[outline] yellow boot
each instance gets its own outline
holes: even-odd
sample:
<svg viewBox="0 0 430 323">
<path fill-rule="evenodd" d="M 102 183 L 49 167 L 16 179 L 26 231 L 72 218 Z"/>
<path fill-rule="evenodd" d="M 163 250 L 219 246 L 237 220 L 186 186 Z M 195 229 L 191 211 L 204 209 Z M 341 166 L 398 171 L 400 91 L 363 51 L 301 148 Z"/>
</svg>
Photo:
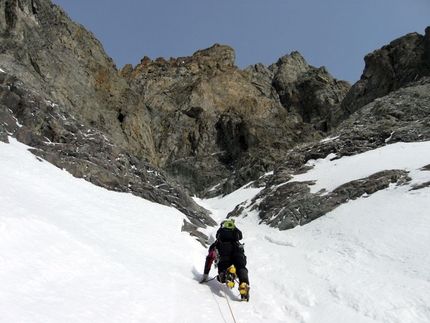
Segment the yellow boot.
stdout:
<svg viewBox="0 0 430 323">
<path fill-rule="evenodd" d="M 241 297 L 241 299 L 245 301 L 249 301 L 249 291 L 250 287 L 244 282 L 242 282 L 239 286 L 239 290 Z"/>
<path fill-rule="evenodd" d="M 226 277 L 226 283 L 227 287 L 231 289 L 234 288 L 235 284 L 235 280 L 237 277 L 236 273 L 236 269 L 234 266 L 230 266 L 227 270 Z"/>
</svg>

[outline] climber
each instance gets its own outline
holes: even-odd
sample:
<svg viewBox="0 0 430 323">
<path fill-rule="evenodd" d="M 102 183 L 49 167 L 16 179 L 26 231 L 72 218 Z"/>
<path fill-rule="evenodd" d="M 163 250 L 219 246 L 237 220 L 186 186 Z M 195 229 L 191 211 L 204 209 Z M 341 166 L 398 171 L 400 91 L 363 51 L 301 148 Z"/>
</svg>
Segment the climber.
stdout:
<svg viewBox="0 0 430 323">
<path fill-rule="evenodd" d="M 222 221 L 221 225 L 216 234 L 216 241 L 209 247 L 209 251 L 205 261 L 204 272 L 201 283 L 208 281 L 208 275 L 213 261 L 218 267 L 218 280 L 222 283 L 224 283 L 227 274 L 232 265 L 235 267 L 235 273 L 239 280 L 239 291 L 243 298 L 249 299 L 249 286 L 248 271 L 246 267 L 247 261 L 244 251 L 243 245 L 239 242 L 243 237 L 242 232 L 237 228 L 233 219 Z"/>
</svg>

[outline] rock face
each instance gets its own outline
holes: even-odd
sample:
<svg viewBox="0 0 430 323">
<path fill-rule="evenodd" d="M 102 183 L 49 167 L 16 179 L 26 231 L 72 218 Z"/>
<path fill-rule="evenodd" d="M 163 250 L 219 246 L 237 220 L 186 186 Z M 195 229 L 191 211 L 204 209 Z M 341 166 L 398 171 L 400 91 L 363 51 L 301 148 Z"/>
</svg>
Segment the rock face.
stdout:
<svg viewBox="0 0 430 323">
<path fill-rule="evenodd" d="M 252 202 L 252 207 L 248 207 L 249 210 L 258 209 L 261 220 L 261 222 L 280 229 L 285 230 L 293 228 L 298 225 L 305 225 L 313 220 L 322 216 L 336 208 L 339 205 L 358 198 L 364 195 L 369 195 L 386 188 L 393 183 L 400 185 L 410 180 L 405 170 L 388 170 L 376 173 L 366 178 L 355 180 L 345 184 L 326 194 L 321 194 L 327 192 L 320 192 L 317 194 L 311 194 L 309 186 L 313 184 L 312 182 L 279 182 L 279 178 L 273 176 L 271 181 L 268 182 L 268 187 L 255 197 Z M 229 216 L 239 215 L 245 210 L 240 204 Z M 288 197 L 288 203 L 285 203 L 284 197 Z"/>
<path fill-rule="evenodd" d="M 325 132 L 333 126 L 332 116 L 335 110 L 339 109 L 340 104 L 351 86 L 348 82 L 335 80 L 325 67 L 317 68 L 308 65 L 302 56 L 298 52 L 294 52 L 290 55 L 287 55 L 279 59 L 277 63 L 270 66 L 274 73 L 273 85 L 278 92 L 282 105 L 289 111 L 296 111 L 302 118 L 304 122 L 312 124 L 319 130 Z"/>
<path fill-rule="evenodd" d="M 404 170 L 389 170 L 377 173 L 368 177 L 347 183 L 331 192 L 311 193 L 312 182 L 289 182 L 293 174 L 302 173 L 308 170 L 304 165 L 311 159 L 325 158 L 330 154 L 335 154 L 337 158 L 359 154 L 389 144 L 397 142 L 413 142 L 430 140 L 430 77 L 425 77 L 416 82 L 375 100 L 354 113 L 329 134 L 329 139 L 300 146 L 290 150 L 278 164 L 273 174 L 265 178 L 264 189 L 247 205 L 238 205 L 228 216 L 239 216 L 256 209 L 260 216 L 261 222 L 282 229 L 289 229 L 296 226 L 305 224 L 329 212 L 341 204 L 357 198 L 365 194 L 370 194 L 387 187 L 391 182 L 400 185 L 410 180 Z M 422 183 L 416 189 L 428 187 L 429 183 Z M 424 172 L 427 166 L 422 164 Z M 261 181 L 256 184 L 261 187 Z"/>
<path fill-rule="evenodd" d="M 193 226 L 204 227 L 215 223 L 208 215 L 207 211 L 197 205 L 176 181 L 153 163 L 155 159 L 149 112 L 128 84 L 119 74 L 113 62 L 104 52 L 102 45 L 83 27 L 71 21 L 63 10 L 49 1 L 14 0 L 0 3 L 0 21 L 5 23 L 0 25 L 0 69 L 0 114 L 2 122 L 0 126 L 1 139 L 6 142 L 8 134 L 14 136 L 24 143 L 35 148 L 34 153 L 65 169 L 75 176 L 84 178 L 97 185 L 110 189 L 132 193 L 165 205 L 173 205 L 186 214 Z"/>
<path fill-rule="evenodd" d="M 326 120 L 331 108 L 339 103 L 350 86 L 348 82 L 338 82 L 323 68 L 317 69 L 308 65 L 298 52 L 287 55 L 268 68 L 259 64 L 242 71 L 234 65 L 235 54 L 232 48 L 216 44 L 210 48 L 198 51 L 192 57 L 183 57 L 167 61 L 161 58 L 153 61 L 146 57 L 134 69 L 130 66 L 124 67 L 121 72 L 141 98 L 151 114 L 152 131 L 158 159 L 157 164 L 180 181 L 191 193 L 206 197 L 228 193 L 271 170 L 284 152 L 299 143 L 322 138 L 327 129 Z M 300 69 L 294 69 L 299 63 Z"/>
<path fill-rule="evenodd" d="M 365 56 L 365 68 L 360 80 L 352 87 L 342 104 L 342 109 L 345 116 L 348 116 L 362 107 L 376 99 L 418 80 L 426 76 L 430 76 L 430 27 L 427 27 L 424 36 L 417 33 L 411 33 L 403 37 L 396 39 L 389 44 Z"/>
<path fill-rule="evenodd" d="M 383 188 L 390 183 L 407 181 L 407 174 L 399 170 L 383 172 L 357 182 L 351 182 L 327 195 L 310 194 L 309 183 L 289 183 L 274 190 L 274 184 L 286 182 L 296 171 L 307 171 L 303 166 L 309 159 L 324 158 L 331 153 L 341 156 L 357 154 L 392 142 L 429 140 L 429 114 L 430 28 L 423 37 L 416 33 L 407 35 L 366 56 L 366 67 L 361 80 L 352 86 L 348 82 L 336 80 L 324 67 L 317 68 L 309 65 L 297 51 L 287 54 L 268 67 L 258 63 L 243 70 L 234 66 L 235 54 L 231 47 L 218 44 L 196 52 L 190 57 L 152 60 L 145 56 L 137 66 L 126 65 L 119 71 L 92 33 L 70 20 L 66 13 L 48 0 L 8 0 L 0 2 L 0 140 L 7 142 L 10 135 L 33 148 L 33 153 L 81 178 L 108 189 L 132 193 L 152 201 L 177 208 L 187 216 L 183 228 L 204 243 L 206 238 L 197 229 L 215 224 L 208 213 L 196 204 L 190 196 L 210 197 L 228 193 L 248 183 L 265 189 L 249 206 L 238 206 L 230 215 L 239 215 L 251 208 L 259 211 L 262 222 L 284 229 L 309 222 L 348 200 Z M 328 136 L 336 139 L 320 141 Z"/>
<path fill-rule="evenodd" d="M 106 55 L 100 42 L 88 31 L 78 24 L 72 22 L 63 10 L 49 1 L 11 0 L 0 3 L 1 21 L 7 21 L 6 25 L 0 25 L 1 42 L 0 47 L 0 59 L 3 69 L 24 83 L 28 84 L 53 102 L 71 111 L 85 123 L 111 135 L 118 144 L 127 146 L 129 150 L 139 158 L 151 162 L 154 154 L 151 132 L 144 123 L 148 113 L 123 78 L 119 76 L 113 61 Z M 136 122 L 141 124 L 139 128 L 134 127 Z"/>
<path fill-rule="evenodd" d="M 407 174 L 402 170 L 388 170 L 344 185 L 331 192 L 310 193 L 311 182 L 289 182 L 293 174 L 307 171 L 306 162 L 312 159 L 325 158 L 330 154 L 335 154 L 337 158 L 358 154 L 370 150 L 395 142 L 409 142 L 430 140 L 430 111 L 429 42 L 430 28 L 427 26 L 425 36 L 413 33 L 395 40 L 388 45 L 366 56 L 366 67 L 360 81 L 354 84 L 342 102 L 340 109 L 334 109 L 333 127 L 338 122 L 338 126 L 327 132 L 327 136 L 331 140 L 318 141 L 293 148 L 277 163 L 274 173 L 264 179 L 264 188 L 252 202 L 245 205 L 238 205 L 228 216 L 237 216 L 245 214 L 251 210 L 257 210 L 262 222 L 281 229 L 286 229 L 305 224 L 325 214 L 339 205 L 348 201 L 384 188 L 391 183 L 401 184 L 409 180 Z M 421 183 L 416 189 L 428 187 L 428 183 Z M 261 180 L 255 185 L 262 186 Z"/>
<path fill-rule="evenodd" d="M 259 91 L 249 80 L 246 73 L 234 66 L 234 51 L 228 46 L 215 45 L 208 49 L 196 52 L 192 57 L 173 59 L 167 62 L 159 58 L 154 63 L 146 58 L 134 69 L 122 68 L 122 73 L 132 85 L 150 112 L 152 132 L 158 158 L 156 163 L 178 179 L 192 194 L 198 194 L 223 182 L 230 176 L 232 169 L 249 163 L 245 159 L 259 151 L 268 150 L 274 143 L 267 139 L 277 137 L 276 141 L 281 149 L 292 148 L 299 123 L 297 116 L 286 111 L 278 100 L 270 99 L 263 95 Z M 252 176 L 257 176 L 262 172 L 267 171 L 268 165 L 256 165 Z M 274 161 L 266 161 L 273 166 Z"/>
</svg>

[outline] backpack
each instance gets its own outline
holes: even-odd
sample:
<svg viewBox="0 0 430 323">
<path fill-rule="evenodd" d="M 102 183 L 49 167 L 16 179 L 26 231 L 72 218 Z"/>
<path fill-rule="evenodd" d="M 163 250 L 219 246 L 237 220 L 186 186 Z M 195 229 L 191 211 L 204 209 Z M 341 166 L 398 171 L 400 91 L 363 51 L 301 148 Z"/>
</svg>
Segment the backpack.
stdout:
<svg viewBox="0 0 430 323">
<path fill-rule="evenodd" d="M 235 225 L 234 220 L 228 220 L 221 223 L 221 227 L 220 228 L 217 232 L 216 237 L 221 243 L 232 242 L 236 242 L 242 239 L 242 233 Z"/>
</svg>

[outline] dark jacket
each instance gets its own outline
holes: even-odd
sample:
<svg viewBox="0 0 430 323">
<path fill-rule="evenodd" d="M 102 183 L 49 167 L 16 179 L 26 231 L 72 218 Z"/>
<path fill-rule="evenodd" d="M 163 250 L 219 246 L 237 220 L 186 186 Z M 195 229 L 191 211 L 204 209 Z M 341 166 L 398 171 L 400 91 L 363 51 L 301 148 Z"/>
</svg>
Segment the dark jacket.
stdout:
<svg viewBox="0 0 430 323">
<path fill-rule="evenodd" d="M 216 234 L 216 238 L 219 242 L 223 243 L 232 242 L 237 242 L 243 238 L 242 232 L 237 228 L 234 228 L 233 230 L 220 227 L 222 228 L 219 228 Z"/>
</svg>

